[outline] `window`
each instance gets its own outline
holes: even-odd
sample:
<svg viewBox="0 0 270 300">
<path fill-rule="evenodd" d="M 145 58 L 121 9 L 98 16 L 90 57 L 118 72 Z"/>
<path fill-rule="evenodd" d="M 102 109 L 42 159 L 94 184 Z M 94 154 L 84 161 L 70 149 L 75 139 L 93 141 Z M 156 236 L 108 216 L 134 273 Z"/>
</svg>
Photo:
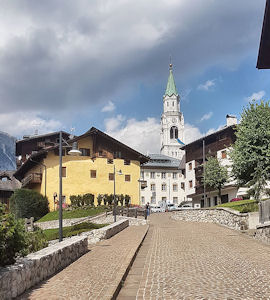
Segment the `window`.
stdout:
<svg viewBox="0 0 270 300">
<path fill-rule="evenodd" d="M 62 177 L 66 177 L 66 167 L 62 167 Z"/>
<path fill-rule="evenodd" d="M 192 170 L 192 165 L 191 161 L 188 165 L 188 169 L 191 170 Z"/>
<path fill-rule="evenodd" d="M 151 191 L 155 191 L 155 184 L 151 184 L 150 187 Z"/>
<path fill-rule="evenodd" d="M 144 178 L 144 171 L 141 171 L 141 178 Z"/>
<path fill-rule="evenodd" d="M 161 178 L 164 179 L 166 179 L 166 172 L 162 172 L 161 174 Z"/>
<path fill-rule="evenodd" d="M 145 204 L 145 197 L 143 195 L 141 198 L 141 203 L 144 204 Z"/>
<path fill-rule="evenodd" d="M 185 183 L 183 181 L 181 184 L 181 189 L 183 189 L 184 191 L 185 187 Z"/>
<path fill-rule="evenodd" d="M 172 106 L 174 106 L 174 100 L 172 103 Z"/>
<path fill-rule="evenodd" d="M 177 177 L 177 173 L 175 172 L 173 172 L 173 179 L 176 179 Z"/>
<path fill-rule="evenodd" d="M 173 197 L 173 203 L 176 204 L 178 203 L 178 197 Z"/>
<path fill-rule="evenodd" d="M 115 151 L 114 154 L 114 158 L 121 158 L 121 152 L 119 151 Z"/>
<path fill-rule="evenodd" d="M 131 181 L 131 176 L 129 175 L 125 175 L 125 181 L 129 181 L 127 182 Z"/>
<path fill-rule="evenodd" d="M 176 192 L 178 191 L 178 185 L 177 184 L 173 184 L 173 191 Z"/>
<path fill-rule="evenodd" d="M 178 139 L 178 128 L 176 126 L 172 126 L 170 130 L 170 139 Z"/>
<path fill-rule="evenodd" d="M 193 183 L 191 179 L 189 182 L 189 187 L 192 188 L 193 187 Z"/>
<path fill-rule="evenodd" d="M 162 197 L 162 202 L 166 202 L 167 198 L 166 197 Z"/>
<path fill-rule="evenodd" d="M 166 184 L 164 182 L 161 186 L 161 190 L 164 191 L 166 191 Z"/>
<path fill-rule="evenodd" d="M 155 172 L 150 172 L 150 177 L 151 179 L 155 179 Z"/>
<path fill-rule="evenodd" d="M 110 181 L 114 180 L 114 173 L 109 173 L 109 179 Z"/>
<path fill-rule="evenodd" d="M 98 171 L 94 170 L 91 170 L 90 173 L 90 177 L 92 178 L 96 178 L 96 172 Z"/>
<path fill-rule="evenodd" d="M 107 159 L 107 164 L 113 164 L 113 159 Z"/>
<path fill-rule="evenodd" d="M 125 159 L 124 161 L 124 165 L 130 165 L 130 160 Z"/>
<path fill-rule="evenodd" d="M 156 204 L 156 199 L 153 195 L 151 198 L 151 204 Z"/>
<path fill-rule="evenodd" d="M 225 150 L 224 149 L 221 153 L 222 159 L 226 159 L 227 157 L 227 151 Z"/>
<path fill-rule="evenodd" d="M 103 156 L 103 151 L 101 150 L 99 150 L 98 153 L 99 156 Z"/>
<path fill-rule="evenodd" d="M 90 156 L 90 149 L 84 148 L 80 148 L 79 150 L 81 151 L 83 157 L 84 156 Z"/>
<path fill-rule="evenodd" d="M 169 102 L 167 100 L 167 108 L 169 106 Z"/>
</svg>

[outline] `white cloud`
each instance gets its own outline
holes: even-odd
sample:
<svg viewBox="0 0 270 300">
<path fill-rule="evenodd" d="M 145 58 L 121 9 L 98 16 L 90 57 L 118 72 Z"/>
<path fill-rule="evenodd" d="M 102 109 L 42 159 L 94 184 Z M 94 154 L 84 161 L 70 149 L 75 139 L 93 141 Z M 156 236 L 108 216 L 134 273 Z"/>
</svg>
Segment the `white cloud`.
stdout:
<svg viewBox="0 0 270 300">
<path fill-rule="evenodd" d="M 202 137 L 203 135 L 198 128 L 192 125 L 187 123 L 188 124 L 185 124 L 184 136 L 184 140 L 185 144 L 188 144 Z"/>
<path fill-rule="evenodd" d="M 111 101 L 109 101 L 108 104 L 103 107 L 101 111 L 104 112 L 111 112 L 115 110 L 115 104 Z"/>
<path fill-rule="evenodd" d="M 145 154 L 150 153 L 160 153 L 160 124 L 157 119 L 148 117 L 146 120 L 139 121 L 133 118 L 125 121 L 125 118 L 121 115 L 119 115 L 115 118 L 105 119 L 105 131 L 110 135 L 122 142 L 135 149 Z M 184 138 L 184 142 L 187 144 L 203 136 L 198 128 L 194 126 L 189 124 L 185 124 Z"/>
<path fill-rule="evenodd" d="M 257 101 L 262 99 L 265 95 L 266 94 L 265 91 L 261 90 L 263 91 L 255 92 L 250 96 L 245 98 L 245 100 L 249 102 L 254 100 Z"/>
<path fill-rule="evenodd" d="M 200 84 L 197 88 L 200 90 L 203 90 L 208 91 L 210 88 L 215 86 L 215 79 L 211 80 L 207 80 L 204 84 Z"/>
<path fill-rule="evenodd" d="M 213 114 L 213 112 L 209 112 L 209 113 L 203 115 L 201 119 L 200 120 L 201 122 L 207 120 L 211 118 Z"/>
<path fill-rule="evenodd" d="M 41 117 L 38 113 L 9 113 L 1 114 L 0 112 L 0 126 L 1 130 L 10 134 L 14 136 L 19 137 L 25 134 L 34 134 L 37 129 L 39 134 L 55 131 L 61 129 L 62 125 L 60 121 L 52 119 L 45 119 Z"/>
</svg>

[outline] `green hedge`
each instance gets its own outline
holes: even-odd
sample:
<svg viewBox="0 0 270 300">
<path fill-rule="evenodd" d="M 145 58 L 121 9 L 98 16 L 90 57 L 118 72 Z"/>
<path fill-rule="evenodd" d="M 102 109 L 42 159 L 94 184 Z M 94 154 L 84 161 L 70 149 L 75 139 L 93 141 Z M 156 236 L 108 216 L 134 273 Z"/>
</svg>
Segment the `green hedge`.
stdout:
<svg viewBox="0 0 270 300">
<path fill-rule="evenodd" d="M 14 192 L 14 193 L 10 199 L 10 205 L 11 211 L 15 216 L 17 218 L 28 218 L 32 217 L 36 220 L 47 214 L 49 212 L 48 203 L 49 205 L 48 200 L 47 198 L 36 191 L 27 189 L 19 189 Z"/>
</svg>

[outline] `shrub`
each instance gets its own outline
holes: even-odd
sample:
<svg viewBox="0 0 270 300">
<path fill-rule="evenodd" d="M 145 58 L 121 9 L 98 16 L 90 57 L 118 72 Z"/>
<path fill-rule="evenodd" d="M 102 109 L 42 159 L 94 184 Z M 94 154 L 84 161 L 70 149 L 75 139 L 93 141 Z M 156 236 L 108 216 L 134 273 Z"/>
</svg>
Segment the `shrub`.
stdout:
<svg viewBox="0 0 270 300">
<path fill-rule="evenodd" d="M 123 206 L 125 198 L 126 197 L 122 194 L 120 195 L 119 196 L 119 201 L 121 205 L 122 206 Z"/>
<path fill-rule="evenodd" d="M 114 196 L 115 195 L 111 194 L 109 195 L 108 196 L 107 201 L 109 206 L 111 206 L 113 202 L 114 198 Z"/>
<path fill-rule="evenodd" d="M 104 206 L 106 206 L 108 202 L 108 199 L 109 195 L 108 194 L 104 194 L 103 197 Z"/>
<path fill-rule="evenodd" d="M 27 234 L 24 228 L 23 220 L 16 220 L 13 214 L 7 213 L 5 211 L 5 207 L 0 203 L 0 266 L 3 266 L 14 263 L 17 256 L 21 254 L 23 255 L 27 254 Z"/>
<path fill-rule="evenodd" d="M 11 212 L 15 215 L 16 218 L 28 218 L 32 217 L 36 220 L 40 218 L 49 212 L 48 203 L 49 205 L 48 200 L 47 198 L 36 191 L 27 189 L 19 189 L 14 192 L 10 199 L 11 208 Z"/>
<path fill-rule="evenodd" d="M 100 193 L 97 198 L 98 207 L 99 206 L 100 206 L 102 202 L 103 198 L 103 197 Z"/>
<path fill-rule="evenodd" d="M 48 241 L 45 234 L 43 230 L 37 227 L 36 226 L 33 232 L 27 232 L 27 253 L 24 254 L 26 254 L 38 251 L 48 246 Z"/>
<path fill-rule="evenodd" d="M 83 195 L 84 203 L 84 204 L 89 206 L 89 205 L 93 206 L 94 204 L 94 195 L 90 193 L 85 194 Z"/>
<path fill-rule="evenodd" d="M 126 194 L 125 197 L 125 206 L 129 206 L 131 197 L 130 196 Z"/>
<path fill-rule="evenodd" d="M 78 200 L 76 195 L 71 195 L 70 198 L 71 206 L 74 208 L 78 207 Z"/>
</svg>

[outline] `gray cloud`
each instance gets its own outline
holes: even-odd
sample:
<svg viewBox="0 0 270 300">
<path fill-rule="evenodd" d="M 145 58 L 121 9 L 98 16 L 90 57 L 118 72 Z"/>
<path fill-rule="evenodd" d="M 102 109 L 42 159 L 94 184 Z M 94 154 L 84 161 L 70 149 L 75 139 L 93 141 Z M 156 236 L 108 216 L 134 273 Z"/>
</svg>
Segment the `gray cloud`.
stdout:
<svg viewBox="0 0 270 300">
<path fill-rule="evenodd" d="M 258 48 L 264 5 L 264 0 L 214 1 L 210 0 L 152 1 L 87 1 L 57 0 L 51 1 L 22 0 L 18 1 L 3 1 L 2 9 L 5 13 L 0 21 L 0 27 L 6 28 L 0 32 L 0 102 L 1 112 L 20 111 L 39 111 L 50 112 L 64 109 L 69 110 L 76 106 L 82 107 L 94 105 L 100 102 L 105 103 L 109 98 L 126 92 L 142 81 L 150 84 L 164 76 L 169 54 L 172 54 L 178 78 L 184 78 L 192 74 L 202 72 L 204 68 L 216 64 L 220 64 L 229 68 L 235 68 L 242 59 Z"/>
</svg>

